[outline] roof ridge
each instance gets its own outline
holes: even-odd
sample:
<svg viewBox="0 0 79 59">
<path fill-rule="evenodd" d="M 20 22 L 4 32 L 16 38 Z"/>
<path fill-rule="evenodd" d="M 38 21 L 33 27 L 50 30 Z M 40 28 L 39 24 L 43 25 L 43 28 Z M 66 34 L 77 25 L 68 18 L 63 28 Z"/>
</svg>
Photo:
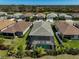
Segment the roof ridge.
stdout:
<svg viewBox="0 0 79 59">
<path fill-rule="evenodd" d="M 45 25 L 45 22 L 43 22 L 41 26 L 31 33 L 34 33 L 40 29 L 40 28 L 44 28 L 44 30 L 45 30 L 50 34 L 51 34 L 50 31 L 47 30 L 44 25 Z"/>
<path fill-rule="evenodd" d="M 32 33 L 36 32 L 36 31 L 42 27 L 42 25 L 34 31 Z"/>
<path fill-rule="evenodd" d="M 42 26 L 42 27 L 51 34 L 51 32 L 47 30 L 45 26 L 43 26 L 44 24 Z"/>
<path fill-rule="evenodd" d="M 43 27 L 48 33 L 52 35 L 45 27 Z M 53 33 L 53 32 L 52 31 L 52 33 Z"/>
</svg>

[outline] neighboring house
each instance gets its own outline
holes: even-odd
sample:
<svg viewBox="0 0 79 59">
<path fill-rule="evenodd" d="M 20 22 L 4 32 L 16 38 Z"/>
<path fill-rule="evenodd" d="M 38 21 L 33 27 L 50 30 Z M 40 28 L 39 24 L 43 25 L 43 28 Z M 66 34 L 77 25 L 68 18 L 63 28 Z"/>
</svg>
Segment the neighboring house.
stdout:
<svg viewBox="0 0 79 59">
<path fill-rule="evenodd" d="M 36 16 L 37 20 L 44 20 L 46 16 L 44 13 L 38 13 L 34 16 Z"/>
<path fill-rule="evenodd" d="M 64 21 L 60 21 L 56 23 L 55 22 L 55 27 L 62 37 L 62 38 L 75 39 L 79 39 L 79 28 L 76 26 L 72 24 L 70 24 Z M 70 23 L 71 23 L 71 22 L 70 21 Z M 78 26 L 79 26 L 79 25 L 78 24 Z"/>
<path fill-rule="evenodd" d="M 17 22 L 19 19 L 25 19 L 25 16 L 21 13 L 15 13 L 13 16 L 13 18 L 15 18 Z"/>
<path fill-rule="evenodd" d="M 34 15 L 34 13 L 27 13 L 26 12 L 25 17 L 33 17 Z"/>
<path fill-rule="evenodd" d="M 0 15 L 7 15 L 7 13 L 5 12 L 0 12 Z"/>
<path fill-rule="evenodd" d="M 79 13 L 73 13 L 71 14 L 73 18 L 79 18 Z"/>
<path fill-rule="evenodd" d="M 17 22 L 13 25 L 9 27 L 4 29 L 5 30 L 0 31 L 4 34 L 2 35 L 8 36 L 12 35 L 13 36 L 22 36 L 28 31 L 32 24 L 31 22 L 19 21 Z"/>
<path fill-rule="evenodd" d="M 31 19 L 35 16 L 34 13 L 28 13 L 24 14 L 26 18 L 26 21 L 31 21 Z"/>
<path fill-rule="evenodd" d="M 33 24 L 37 22 L 45 22 L 42 20 L 37 20 L 33 21 Z"/>
<path fill-rule="evenodd" d="M 51 26 L 49 22 L 37 22 L 33 24 L 33 27 L 29 35 L 30 37 L 30 41 L 29 42 L 31 46 L 31 48 L 35 48 L 33 47 L 37 48 L 35 47 L 41 47 L 47 49 L 54 49 L 55 46 L 54 41 L 54 37 L 53 32 Z"/>
<path fill-rule="evenodd" d="M 11 19 L 15 17 L 11 14 L 8 14 L 7 17 L 7 19 Z"/>
<path fill-rule="evenodd" d="M 53 19 L 58 16 L 57 15 L 56 13 L 49 13 L 51 14 L 47 14 L 47 20 L 45 21 L 53 22 Z"/>
<path fill-rule="evenodd" d="M 61 19 L 62 17 L 66 19 L 64 20 L 72 20 L 72 16 L 69 15 L 64 13 L 59 13 L 58 15 Z"/>
<path fill-rule="evenodd" d="M 7 13 L 5 12 L 0 12 L 0 19 L 2 20 L 7 19 Z"/>
<path fill-rule="evenodd" d="M 10 26 L 16 23 L 14 22 L 16 21 L 4 20 L 0 20 L 0 31 L 1 31 Z"/>
</svg>

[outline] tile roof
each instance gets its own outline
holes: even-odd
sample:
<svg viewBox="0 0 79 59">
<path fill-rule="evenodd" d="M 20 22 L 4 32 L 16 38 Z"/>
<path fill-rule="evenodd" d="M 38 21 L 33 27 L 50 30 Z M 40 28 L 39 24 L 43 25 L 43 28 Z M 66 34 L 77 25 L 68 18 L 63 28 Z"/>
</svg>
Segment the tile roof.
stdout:
<svg viewBox="0 0 79 59">
<path fill-rule="evenodd" d="M 47 14 L 47 17 L 57 17 L 58 16 L 57 13 L 51 13 Z"/>
<path fill-rule="evenodd" d="M 58 22 L 55 24 L 56 26 L 62 34 L 67 35 L 79 35 L 79 29 L 73 25 L 71 25 L 66 22 L 60 21 L 62 22 Z"/>
<path fill-rule="evenodd" d="M 31 22 L 20 21 L 16 22 L 16 24 L 12 25 L 14 26 L 9 27 L 1 32 L 5 32 L 8 33 L 6 32 L 10 33 L 21 32 L 22 32 L 26 30 L 27 27 L 28 29 L 29 25 L 30 27 L 32 23 Z"/>
<path fill-rule="evenodd" d="M 74 17 L 78 17 L 79 19 L 79 13 L 72 13 L 71 15 Z"/>
<path fill-rule="evenodd" d="M 36 16 L 39 17 L 44 17 L 44 19 L 46 15 L 43 13 L 37 13 Z"/>
<path fill-rule="evenodd" d="M 53 36 L 53 32 L 51 26 L 49 22 L 38 22 L 34 23 L 33 27 L 29 35 L 32 35 L 35 36 L 33 35 L 38 36 Z"/>
<path fill-rule="evenodd" d="M 16 21 L 5 20 L 1 20 L 0 23 L 0 30 L 1 30 L 9 26 L 10 25 L 14 24 L 15 22 Z"/>
<path fill-rule="evenodd" d="M 30 17 L 30 16 L 34 16 L 34 14 L 32 13 L 26 13 L 25 16 Z"/>
<path fill-rule="evenodd" d="M 71 18 L 73 17 L 69 15 L 64 13 L 60 13 L 59 16 L 59 17 L 63 17 L 62 16 L 66 18 Z"/>
</svg>

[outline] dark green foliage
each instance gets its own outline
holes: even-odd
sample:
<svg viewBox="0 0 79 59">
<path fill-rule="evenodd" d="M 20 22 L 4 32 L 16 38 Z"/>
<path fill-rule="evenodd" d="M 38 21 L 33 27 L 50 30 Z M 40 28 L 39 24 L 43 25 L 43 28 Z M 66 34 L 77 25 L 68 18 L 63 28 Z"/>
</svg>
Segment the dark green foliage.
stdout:
<svg viewBox="0 0 79 59">
<path fill-rule="evenodd" d="M 47 50 L 47 55 L 57 56 L 57 51 L 55 50 L 49 50 L 48 52 Z"/>
<path fill-rule="evenodd" d="M 79 12 L 78 8 L 79 6 L 77 5 L 43 5 L 39 6 L 38 4 L 38 6 L 34 5 L 35 6 L 31 5 L 0 5 L 0 11 L 12 13 L 10 12 L 61 12 L 68 13 L 77 12 L 75 13 Z M 76 11 L 74 10 L 77 9 Z"/>
<path fill-rule="evenodd" d="M 71 48 L 66 50 L 67 54 L 78 55 L 79 53 L 79 49 L 74 48 L 76 49 Z"/>
<path fill-rule="evenodd" d="M 68 39 L 64 39 L 61 41 L 66 42 L 68 41 Z"/>
<path fill-rule="evenodd" d="M 1 44 L 6 40 L 1 39 L 0 40 L 0 44 Z"/>
</svg>

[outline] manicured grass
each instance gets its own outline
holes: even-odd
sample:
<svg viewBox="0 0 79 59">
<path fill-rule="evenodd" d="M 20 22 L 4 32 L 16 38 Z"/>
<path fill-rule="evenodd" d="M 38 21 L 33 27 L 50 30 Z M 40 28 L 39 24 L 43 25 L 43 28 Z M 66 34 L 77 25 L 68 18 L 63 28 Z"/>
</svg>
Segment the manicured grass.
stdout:
<svg viewBox="0 0 79 59">
<path fill-rule="evenodd" d="M 14 47 L 14 51 L 15 49 L 16 51 L 19 46 L 23 46 L 22 50 L 23 49 L 24 51 L 27 46 L 26 42 L 27 44 L 27 39 L 30 31 L 31 29 L 27 31 L 24 36 L 20 38 L 16 37 L 15 39 L 11 39 L 1 38 L 0 39 L 5 41 L 2 43 L 5 45 L 10 45 L 10 47 Z M 6 56 L 8 52 L 7 50 L 0 50 L 0 56 Z"/>
<path fill-rule="evenodd" d="M 79 48 L 79 40 L 74 40 L 76 39 L 72 40 L 67 40 L 67 42 L 63 42 L 65 47 L 74 48 Z"/>
<path fill-rule="evenodd" d="M 25 49 L 27 45 L 26 44 L 27 40 L 30 30 L 28 30 L 22 38 L 18 38 L 14 39 L 14 43 L 11 45 L 15 47 L 15 50 L 18 46 L 22 45 L 23 47 L 23 49 Z"/>
<path fill-rule="evenodd" d="M 7 54 L 7 50 L 0 50 L 0 56 L 6 56 Z"/>
<path fill-rule="evenodd" d="M 55 33 L 54 35 L 54 41 L 56 46 L 60 46 L 56 38 Z"/>
<path fill-rule="evenodd" d="M 55 50 L 56 48 L 56 51 L 60 49 L 61 48 L 56 36 L 55 31 L 54 33 L 54 41 L 56 46 Z"/>
<path fill-rule="evenodd" d="M 11 45 L 13 40 L 9 39 L 3 39 L 4 41 L 4 43 L 2 44 L 7 45 Z"/>
</svg>

